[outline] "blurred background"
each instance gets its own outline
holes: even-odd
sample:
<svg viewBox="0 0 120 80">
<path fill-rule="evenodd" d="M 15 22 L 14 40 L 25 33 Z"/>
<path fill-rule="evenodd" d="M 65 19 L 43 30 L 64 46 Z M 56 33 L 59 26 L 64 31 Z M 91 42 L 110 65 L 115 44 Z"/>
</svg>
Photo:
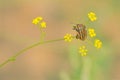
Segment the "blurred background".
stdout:
<svg viewBox="0 0 120 80">
<path fill-rule="evenodd" d="M 102 40 L 103 44 L 103 48 L 99 51 L 95 50 L 92 46 L 88 44 L 89 50 L 89 55 L 85 57 L 81 57 L 77 49 L 83 42 L 79 40 L 74 40 L 73 42 L 69 43 L 62 41 L 46 44 L 35 47 L 27 51 L 23 54 L 19 56 L 15 62 L 11 62 L 4 66 L 0 70 L 0 80 L 120 80 L 120 52 L 119 48 L 120 46 L 120 22 L 119 24 L 120 18 L 120 0 L 91 0 L 93 1 L 87 0 L 0 0 L 0 63 L 1 63 L 17 52 L 26 47 L 34 43 L 39 41 L 40 35 L 38 28 L 32 24 L 32 19 L 38 16 L 42 16 L 47 23 L 46 34 L 45 40 L 50 40 L 54 39 L 61 38 L 67 33 L 71 33 L 74 34 L 74 31 L 72 29 L 73 24 L 80 23 L 86 24 L 87 18 L 87 13 L 91 11 L 95 12 L 98 18 L 96 22 L 88 24 L 87 23 L 87 27 L 91 27 L 95 28 L 98 38 Z"/>
</svg>

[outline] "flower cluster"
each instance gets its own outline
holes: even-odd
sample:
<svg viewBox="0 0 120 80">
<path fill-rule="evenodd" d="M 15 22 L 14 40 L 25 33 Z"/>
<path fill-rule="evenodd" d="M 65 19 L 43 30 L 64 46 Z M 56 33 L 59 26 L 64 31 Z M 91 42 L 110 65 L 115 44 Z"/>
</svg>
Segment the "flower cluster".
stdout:
<svg viewBox="0 0 120 80">
<path fill-rule="evenodd" d="M 44 19 L 41 17 L 35 17 L 37 18 L 33 19 L 32 23 L 36 25 L 36 24 L 40 24 L 38 23 Z"/>
<path fill-rule="evenodd" d="M 90 37 L 95 37 L 96 35 L 95 31 L 93 30 L 95 29 L 89 28 L 88 30 Z"/>
<path fill-rule="evenodd" d="M 74 28 L 77 28 L 75 30 L 78 32 L 77 37 L 78 39 L 79 37 L 81 41 L 84 37 L 85 40 L 86 35 L 85 31 L 86 33 L 85 28 L 86 27 L 80 26 L 78 26 Z M 82 45 L 79 49 L 79 52 L 81 56 L 86 56 L 88 51 L 86 48 L 87 47 L 83 45 L 83 47 Z M 97 20 L 96 14 L 94 12 L 90 12 L 89 14 L 88 12 L 88 17 L 90 20 L 92 22 Z M 94 39 L 94 46 L 98 49 L 100 49 L 102 46 L 102 42 L 98 39 Z M 88 33 L 91 38 L 96 37 L 96 34 L 94 29 L 92 28 L 88 28 Z M 71 34 L 67 34 L 64 36 L 64 40 L 67 42 L 71 42 L 73 39 L 72 35 Z M 93 44 L 93 43 L 92 42 L 92 44 Z"/>
<path fill-rule="evenodd" d="M 67 42 L 71 42 L 73 38 L 74 37 L 70 34 L 66 34 L 64 37 L 64 40 Z"/>
<path fill-rule="evenodd" d="M 88 51 L 85 46 L 81 46 L 79 49 L 79 54 L 80 52 L 81 56 L 86 56 L 87 55 L 87 51 Z"/>
<path fill-rule="evenodd" d="M 37 18 L 33 19 L 32 23 L 36 25 L 38 25 L 42 28 L 46 28 L 46 22 L 44 22 L 42 17 L 35 17 Z"/>
<path fill-rule="evenodd" d="M 97 20 L 96 14 L 94 12 L 90 12 L 89 14 L 88 12 L 88 17 L 92 22 Z"/>
<path fill-rule="evenodd" d="M 102 47 L 102 42 L 98 39 L 96 39 L 94 43 L 94 46 L 99 49 L 100 48 Z"/>
</svg>

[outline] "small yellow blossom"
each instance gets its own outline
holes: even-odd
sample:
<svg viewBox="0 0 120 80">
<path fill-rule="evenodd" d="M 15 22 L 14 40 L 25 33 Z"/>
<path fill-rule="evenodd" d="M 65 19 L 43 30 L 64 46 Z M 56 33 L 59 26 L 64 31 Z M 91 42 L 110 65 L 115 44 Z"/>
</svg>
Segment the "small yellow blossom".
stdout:
<svg viewBox="0 0 120 80">
<path fill-rule="evenodd" d="M 35 24 L 41 23 L 39 22 L 44 18 L 40 17 L 35 17 L 37 18 L 33 19 L 32 23 Z"/>
<path fill-rule="evenodd" d="M 102 42 L 98 39 L 96 39 L 94 43 L 94 46 L 99 49 L 100 48 L 102 47 Z"/>
<path fill-rule="evenodd" d="M 43 18 L 41 17 L 37 17 L 37 18 L 40 22 Z"/>
<path fill-rule="evenodd" d="M 67 42 L 71 42 L 73 38 L 74 37 L 70 34 L 66 34 L 64 37 L 64 40 Z"/>
<path fill-rule="evenodd" d="M 80 52 L 81 56 L 86 56 L 88 51 L 85 46 L 81 46 L 79 49 L 79 54 Z"/>
<path fill-rule="evenodd" d="M 38 24 L 40 22 L 36 19 L 33 19 L 32 23 L 34 24 Z"/>
<path fill-rule="evenodd" d="M 97 20 L 96 14 L 94 12 L 90 12 L 89 14 L 88 12 L 88 17 L 92 22 Z"/>
<path fill-rule="evenodd" d="M 42 28 L 46 28 L 46 22 L 42 21 L 40 24 Z"/>
<path fill-rule="evenodd" d="M 88 30 L 90 37 L 95 37 L 96 35 L 95 31 L 93 30 L 95 29 L 89 28 Z"/>
</svg>

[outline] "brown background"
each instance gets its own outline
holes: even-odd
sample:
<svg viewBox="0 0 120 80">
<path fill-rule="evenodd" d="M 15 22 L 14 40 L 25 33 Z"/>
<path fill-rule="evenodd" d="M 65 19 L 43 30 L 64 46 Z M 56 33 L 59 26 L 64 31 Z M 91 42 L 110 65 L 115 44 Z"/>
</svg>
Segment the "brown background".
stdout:
<svg viewBox="0 0 120 80">
<path fill-rule="evenodd" d="M 119 63 L 120 57 L 120 53 L 119 49 L 120 45 L 120 35 L 119 37 L 120 31 L 120 23 L 119 25 L 120 17 L 119 5 L 120 1 L 118 0 L 91 0 L 93 1 L 87 0 L 0 0 L 0 63 L 1 63 L 9 57 L 29 45 L 38 41 L 39 39 L 40 33 L 37 27 L 31 23 L 33 18 L 37 17 L 38 16 L 42 16 L 46 22 L 47 23 L 46 34 L 46 40 L 61 38 L 67 33 L 74 33 L 71 28 L 71 23 L 77 23 L 81 22 L 85 23 L 87 14 L 90 11 L 94 11 L 98 16 L 98 21 L 96 22 L 94 27 L 95 27 L 98 32 L 98 34 L 100 37 L 104 36 L 102 39 L 105 44 L 105 45 L 109 44 L 108 50 L 111 52 L 112 56 L 107 54 L 112 57 L 111 64 L 111 71 L 110 69 L 109 73 L 111 76 L 111 80 L 120 80 L 120 61 Z M 73 43 L 66 43 L 63 41 L 59 41 L 61 42 L 58 42 L 42 45 L 31 49 L 20 56 L 19 56 L 15 62 L 12 62 L 4 66 L 0 69 L 0 80 L 58 80 L 59 74 L 61 71 L 61 69 L 67 69 L 69 60 L 68 59 L 68 46 Z"/>
</svg>

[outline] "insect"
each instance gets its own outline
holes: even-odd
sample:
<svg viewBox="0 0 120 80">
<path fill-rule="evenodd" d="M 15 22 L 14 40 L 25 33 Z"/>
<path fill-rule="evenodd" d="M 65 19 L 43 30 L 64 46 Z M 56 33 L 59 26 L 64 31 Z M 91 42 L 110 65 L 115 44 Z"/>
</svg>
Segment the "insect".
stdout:
<svg viewBox="0 0 120 80">
<path fill-rule="evenodd" d="M 76 39 L 79 39 L 83 41 L 87 38 L 87 33 L 86 26 L 82 24 L 76 24 L 76 26 L 73 26 L 73 30 L 76 30 L 77 32 Z"/>
</svg>

